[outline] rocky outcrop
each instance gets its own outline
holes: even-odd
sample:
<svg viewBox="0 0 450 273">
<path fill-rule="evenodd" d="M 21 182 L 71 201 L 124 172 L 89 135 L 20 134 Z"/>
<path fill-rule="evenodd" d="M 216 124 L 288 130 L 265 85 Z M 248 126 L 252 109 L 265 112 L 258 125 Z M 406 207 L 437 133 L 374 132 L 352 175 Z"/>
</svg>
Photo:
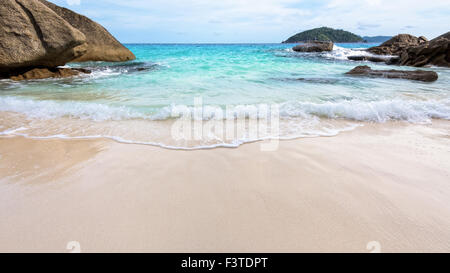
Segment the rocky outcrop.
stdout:
<svg viewBox="0 0 450 273">
<path fill-rule="evenodd" d="M 293 50 L 297 52 L 317 52 L 332 51 L 334 46 L 334 42 L 324 41 L 314 41 L 310 42 L 293 47 Z"/>
<path fill-rule="evenodd" d="M 374 54 L 381 55 L 389 55 L 400 56 L 406 49 L 420 45 L 425 43 L 429 40 L 422 36 L 420 37 L 416 37 L 412 35 L 406 34 L 400 34 L 395 36 L 391 39 L 385 42 L 379 46 L 373 47 L 368 49 L 368 51 Z"/>
<path fill-rule="evenodd" d="M 395 79 L 405 79 L 419 81 L 428 82 L 432 82 L 438 80 L 438 75 L 436 72 L 430 71 L 417 70 L 413 71 L 391 70 L 373 70 L 368 66 L 359 66 L 346 73 L 347 75 L 373 77 Z"/>
<path fill-rule="evenodd" d="M 370 56 L 362 55 L 358 55 L 356 56 L 352 56 L 346 57 L 350 60 L 355 61 L 364 61 L 377 62 L 381 62 L 388 63 L 394 58 L 398 59 L 398 57 L 382 56 Z"/>
<path fill-rule="evenodd" d="M 17 81 L 41 79 L 52 78 L 63 78 L 76 76 L 82 74 L 90 74 L 91 71 L 84 69 L 57 68 L 34 68 L 30 70 L 17 71 L 11 74 L 8 74 L 6 77 L 12 80 Z"/>
<path fill-rule="evenodd" d="M 450 67 L 450 32 L 449 32 L 436 38 L 430 41 L 414 47 L 409 48 L 402 52 L 399 62 L 400 65 L 404 65 L 411 66 L 420 67 L 428 65 L 433 65 L 437 66 Z"/>
<path fill-rule="evenodd" d="M 29 79 L 39 79 L 47 77 L 61 77 L 77 75 L 81 72 L 75 69 L 71 73 L 68 68 L 62 69 L 56 68 L 69 62 L 92 61 L 126 61 L 135 59 L 134 55 L 114 38 L 108 31 L 98 24 L 83 16 L 64 8 L 62 8 L 44 0 L 2 0 L 0 7 L 0 77 L 18 80 Z"/>
<path fill-rule="evenodd" d="M 42 3 L 34 0 L 2 0 L 0 7 L 0 72 L 14 71 L 29 67 L 41 66 L 46 67 L 57 67 L 80 57 L 87 52 L 86 41 L 85 35 L 67 22 Z"/>
<path fill-rule="evenodd" d="M 135 59 L 134 54 L 113 37 L 106 29 L 99 24 L 84 16 L 76 13 L 68 9 L 60 7 L 54 4 L 44 0 L 37 0 L 52 10 L 67 22 L 74 28 L 80 31 L 85 35 L 87 43 L 87 53 L 73 60 L 74 62 L 95 61 L 104 61 L 117 62 L 133 60 Z"/>
</svg>

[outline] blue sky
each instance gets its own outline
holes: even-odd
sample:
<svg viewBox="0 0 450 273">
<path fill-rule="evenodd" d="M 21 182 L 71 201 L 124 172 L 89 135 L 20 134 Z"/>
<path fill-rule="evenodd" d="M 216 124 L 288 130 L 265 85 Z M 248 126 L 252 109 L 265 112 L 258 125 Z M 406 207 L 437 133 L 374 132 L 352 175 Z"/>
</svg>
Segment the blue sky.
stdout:
<svg viewBox="0 0 450 273">
<path fill-rule="evenodd" d="M 418 36 L 423 35 L 429 38 L 433 38 L 450 30 L 450 0 L 430 0 L 426 2 L 422 0 L 282 0 L 50 0 L 56 4 L 66 7 L 87 16 L 103 25 L 123 43 L 224 43 L 279 42 L 298 32 L 312 28 L 326 26 L 348 30 L 360 35 L 394 35 L 400 33 L 410 33 Z"/>
</svg>

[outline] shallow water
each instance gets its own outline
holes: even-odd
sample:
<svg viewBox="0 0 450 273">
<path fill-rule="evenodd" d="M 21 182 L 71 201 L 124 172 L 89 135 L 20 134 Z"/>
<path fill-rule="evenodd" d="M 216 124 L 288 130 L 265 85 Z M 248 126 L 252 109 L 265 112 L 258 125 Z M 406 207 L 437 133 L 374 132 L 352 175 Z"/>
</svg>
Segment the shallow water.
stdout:
<svg viewBox="0 0 450 273">
<path fill-rule="evenodd" d="M 439 73 L 439 81 L 432 83 L 426 83 L 401 80 L 350 77 L 343 74 L 356 66 L 369 63 L 348 61 L 346 56 L 366 54 L 361 48 L 372 46 L 367 44 L 343 44 L 336 46 L 334 51 L 329 53 L 297 53 L 290 50 L 292 45 L 275 44 L 199 45 L 126 45 L 138 56 L 136 61 L 116 64 L 96 62 L 69 65 L 91 69 L 94 73 L 71 79 L 29 81 L 17 83 L 7 80 L 0 80 L 0 132 L 35 137 L 107 137 L 126 142 L 133 142 L 177 148 L 193 148 L 223 146 L 237 146 L 248 141 L 275 137 L 290 138 L 309 136 L 335 135 L 342 131 L 354 128 L 365 122 L 383 122 L 394 120 L 418 123 L 430 122 L 433 118 L 450 119 L 450 69 L 432 68 Z M 195 128 L 188 129 L 193 132 L 188 140 L 174 137 L 175 116 L 191 114 L 193 120 L 202 121 L 199 126 L 203 134 L 194 138 Z M 241 120 L 243 130 L 225 137 L 223 131 L 228 131 L 224 120 Z M 371 63 L 372 68 L 384 70 L 388 66 Z M 275 124 L 269 113 L 275 113 L 280 117 Z M 257 131 L 263 122 L 270 130 Z M 212 127 L 224 129 L 211 132 L 204 128 Z M 252 134 L 254 128 L 258 133 Z"/>
</svg>

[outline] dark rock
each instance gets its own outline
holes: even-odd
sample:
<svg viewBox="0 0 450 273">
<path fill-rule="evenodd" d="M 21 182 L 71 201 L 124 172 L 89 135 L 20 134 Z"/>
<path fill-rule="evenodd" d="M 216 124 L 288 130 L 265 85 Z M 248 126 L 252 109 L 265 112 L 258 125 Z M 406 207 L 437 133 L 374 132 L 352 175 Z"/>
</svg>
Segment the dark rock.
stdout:
<svg viewBox="0 0 450 273">
<path fill-rule="evenodd" d="M 400 59 L 400 57 L 394 56 L 396 57 L 389 58 L 389 60 L 385 63 L 388 65 L 397 65 L 399 63 Z"/>
<path fill-rule="evenodd" d="M 364 61 L 379 62 L 383 62 L 385 63 L 390 61 L 393 57 L 375 56 L 364 56 L 360 55 L 362 56 L 349 56 L 348 59 L 354 61 Z"/>
<path fill-rule="evenodd" d="M 349 56 L 348 59 L 354 61 L 365 61 L 367 60 L 367 56 Z"/>
<path fill-rule="evenodd" d="M 406 49 L 401 55 L 400 62 L 398 62 L 402 65 L 406 65 L 411 66 L 420 67 L 428 65 L 433 65 L 437 66 L 450 67 L 450 32 L 449 32 L 430 41 L 417 46 Z"/>
<path fill-rule="evenodd" d="M 76 76 L 82 73 L 90 75 L 91 71 L 81 68 L 77 69 L 65 68 L 32 68 L 34 69 L 18 71 L 10 74 L 3 73 L 0 77 L 4 78 L 8 78 L 15 81 L 31 80 L 51 78 L 63 78 Z"/>
<path fill-rule="evenodd" d="M 369 52 L 379 55 L 393 55 L 400 56 L 404 50 L 408 49 L 408 48 L 420 45 L 426 43 L 427 39 L 422 36 L 418 38 L 412 35 L 406 34 L 400 34 L 395 36 L 391 39 L 385 42 L 379 46 L 373 47 L 368 49 Z"/>
<path fill-rule="evenodd" d="M 358 66 L 346 73 L 347 75 L 358 76 L 376 77 L 393 79 L 393 78 L 413 80 L 417 81 L 430 82 L 436 81 L 438 78 L 438 74 L 433 71 L 428 71 L 418 70 L 412 71 L 390 70 L 373 70 L 368 66 Z"/>
<path fill-rule="evenodd" d="M 87 43 L 87 53 L 73 60 L 74 62 L 95 61 L 120 62 L 132 60 L 136 59 L 133 53 L 125 47 L 118 41 L 103 27 L 99 24 L 84 16 L 65 8 L 60 7 L 54 4 L 44 0 L 37 0 L 52 10 L 74 28 L 84 33 Z"/>
<path fill-rule="evenodd" d="M 314 41 L 299 45 L 298 45 L 293 48 L 294 51 L 299 52 L 315 52 L 332 51 L 334 46 L 334 42 L 324 41 Z"/>
<path fill-rule="evenodd" d="M 297 78 L 296 81 L 300 81 L 308 83 L 319 84 L 335 84 L 339 82 L 339 80 L 338 79 L 328 78 Z"/>
<path fill-rule="evenodd" d="M 428 40 L 425 36 L 421 36 L 418 38 L 419 44 L 421 44 L 427 42 L 428 42 Z"/>
</svg>

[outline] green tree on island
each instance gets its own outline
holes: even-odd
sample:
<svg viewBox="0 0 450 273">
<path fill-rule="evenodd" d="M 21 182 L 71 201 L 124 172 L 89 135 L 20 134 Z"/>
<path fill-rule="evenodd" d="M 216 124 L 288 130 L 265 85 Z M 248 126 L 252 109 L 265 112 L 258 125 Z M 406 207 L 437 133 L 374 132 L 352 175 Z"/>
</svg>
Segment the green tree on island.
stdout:
<svg viewBox="0 0 450 273">
<path fill-rule="evenodd" d="M 309 30 L 297 34 L 291 37 L 282 43 L 292 43 L 305 42 L 314 40 L 325 41 L 330 41 L 340 43 L 350 42 L 348 43 L 357 42 L 363 42 L 364 40 L 363 38 L 357 35 L 350 32 L 338 29 L 335 29 L 327 27 L 318 28 Z"/>
</svg>

